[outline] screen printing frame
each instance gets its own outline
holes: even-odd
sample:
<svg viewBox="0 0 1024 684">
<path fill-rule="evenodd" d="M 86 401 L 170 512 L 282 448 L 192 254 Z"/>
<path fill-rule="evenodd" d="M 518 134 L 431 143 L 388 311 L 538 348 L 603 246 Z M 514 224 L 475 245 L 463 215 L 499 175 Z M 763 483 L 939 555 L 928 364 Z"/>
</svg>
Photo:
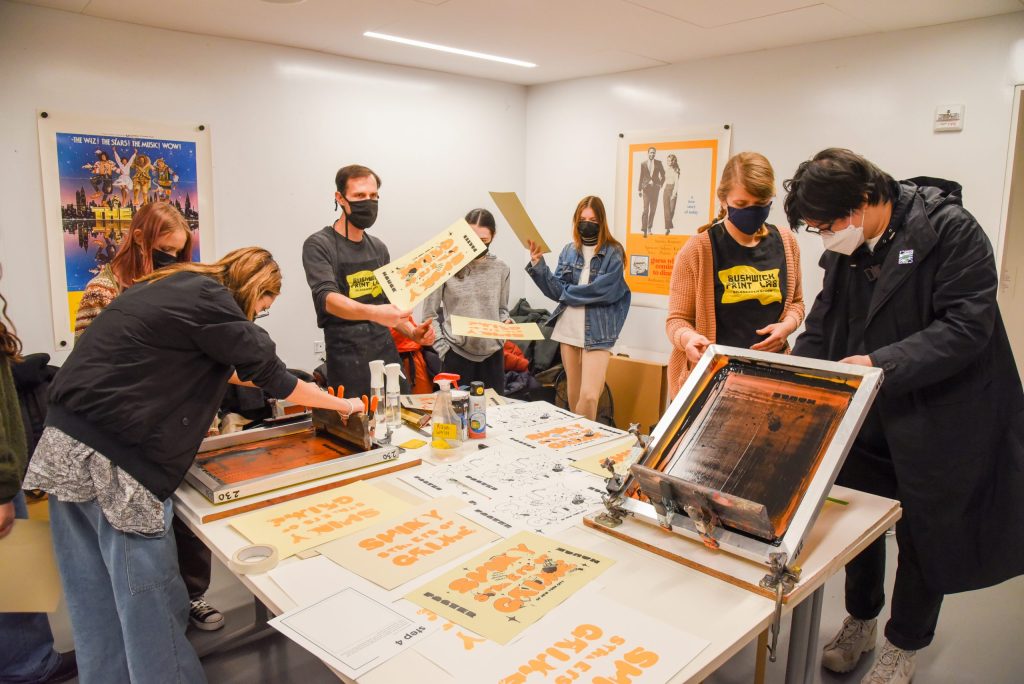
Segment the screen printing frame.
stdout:
<svg viewBox="0 0 1024 684">
<path fill-rule="evenodd" d="M 723 357 L 770 368 L 843 380 L 857 380 L 858 385 L 784 534 L 773 543 L 726 528 L 718 527 L 712 533 L 721 550 L 771 566 L 778 559 L 791 564 L 801 551 L 803 542 L 819 514 L 881 384 L 883 374 L 882 369 L 711 344 L 698 362 L 656 426 L 638 464 L 642 466 L 658 461 L 671 444 L 691 408 L 716 372 Z M 616 503 L 639 520 L 664 527 L 654 506 L 632 496 L 639 489 L 638 478 L 631 472 L 621 491 L 628 493 Z M 672 512 L 668 521 L 672 532 L 699 541 L 704 539 L 690 516 Z M 672 466 L 671 460 L 663 464 L 665 471 Z"/>
</svg>

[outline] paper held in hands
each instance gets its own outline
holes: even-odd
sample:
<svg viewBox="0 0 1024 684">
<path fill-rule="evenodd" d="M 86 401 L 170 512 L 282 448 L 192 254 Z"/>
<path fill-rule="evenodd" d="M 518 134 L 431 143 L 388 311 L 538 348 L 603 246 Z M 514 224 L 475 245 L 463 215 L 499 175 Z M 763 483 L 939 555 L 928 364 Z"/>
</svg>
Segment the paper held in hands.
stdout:
<svg viewBox="0 0 1024 684">
<path fill-rule="evenodd" d="M 487 249 L 465 220 L 460 219 L 412 251 L 373 272 L 389 301 L 400 309 L 411 309 Z"/>
<path fill-rule="evenodd" d="M 490 195 L 500 211 L 524 247 L 528 249 L 528 242 L 532 241 L 541 248 L 542 253 L 549 253 L 551 250 L 528 215 L 522 203 L 515 192 L 489 192 Z"/>
<path fill-rule="evenodd" d="M 482 338 L 516 340 L 543 340 L 544 336 L 538 325 L 534 322 L 526 323 L 502 323 L 497 321 L 452 315 L 450 318 L 453 335 Z"/>
</svg>

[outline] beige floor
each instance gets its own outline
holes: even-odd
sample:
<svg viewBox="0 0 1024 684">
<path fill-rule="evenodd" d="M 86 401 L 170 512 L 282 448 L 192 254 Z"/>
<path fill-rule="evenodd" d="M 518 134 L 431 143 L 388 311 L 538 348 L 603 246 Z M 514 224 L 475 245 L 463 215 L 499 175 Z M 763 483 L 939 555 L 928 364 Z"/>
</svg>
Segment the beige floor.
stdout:
<svg viewBox="0 0 1024 684">
<path fill-rule="evenodd" d="M 934 644 L 919 653 L 916 681 L 923 684 L 961 684 L 965 683 L 1008 684 L 1024 681 L 1024 576 L 994 588 L 946 597 Z M 211 684 L 275 684 L 289 682 L 308 684 L 327 684 L 338 681 L 327 668 L 305 651 L 276 633 L 252 644 L 209 656 L 203 662 Z M 215 562 L 212 585 L 208 597 L 211 603 L 227 613 L 227 630 L 250 623 L 252 619 L 252 597 L 224 566 Z M 845 615 L 843 608 L 843 574 L 839 573 L 827 584 L 820 638 L 823 644 L 839 628 Z M 753 680 L 755 647 L 752 643 L 707 680 L 707 684 L 742 684 Z M 70 625 L 63 605 L 51 618 L 56 645 L 61 650 L 73 647 Z M 786 648 L 788 644 L 788 624 L 784 624 L 780 642 L 780 661 L 768 666 L 767 683 L 774 684 L 784 682 Z M 828 684 L 858 682 L 871 664 L 868 658 L 852 673 L 840 677 L 821 670 L 815 680 Z M 218 637 L 218 633 L 193 632 L 189 634 L 197 646 Z M 30 517 L 46 518 L 45 504 L 30 505 Z M 889 558 L 896 558 L 896 540 L 891 536 L 887 540 Z M 895 565 L 888 563 L 888 581 L 891 588 Z"/>
</svg>

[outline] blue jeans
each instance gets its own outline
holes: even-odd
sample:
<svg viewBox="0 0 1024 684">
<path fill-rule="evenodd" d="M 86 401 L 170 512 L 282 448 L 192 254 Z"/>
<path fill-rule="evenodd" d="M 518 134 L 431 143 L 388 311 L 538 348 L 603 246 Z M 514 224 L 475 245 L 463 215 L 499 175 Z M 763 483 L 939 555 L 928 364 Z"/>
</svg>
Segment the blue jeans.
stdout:
<svg viewBox="0 0 1024 684">
<path fill-rule="evenodd" d="M 0 678 L 0 682 L 14 684 L 31 683 L 45 681 L 53 672 L 59 664 L 59 656 L 53 648 L 53 638 L 47 615 L 43 613 L 0 613 Z M 24 495 L 20 490 L 13 502 L 15 509 L 15 518 L 28 519 Z"/>
<path fill-rule="evenodd" d="M 50 512 L 55 549 L 74 634 L 81 684 L 102 684 L 126 682 L 144 682 L 148 684 L 207 682 L 195 651 L 186 637 L 189 600 L 179 572 L 171 522 L 173 514 L 170 499 L 164 503 L 164 535 L 149 537 L 118 531 L 109 524 L 95 500 L 83 503 L 63 502 L 50 496 Z"/>
</svg>

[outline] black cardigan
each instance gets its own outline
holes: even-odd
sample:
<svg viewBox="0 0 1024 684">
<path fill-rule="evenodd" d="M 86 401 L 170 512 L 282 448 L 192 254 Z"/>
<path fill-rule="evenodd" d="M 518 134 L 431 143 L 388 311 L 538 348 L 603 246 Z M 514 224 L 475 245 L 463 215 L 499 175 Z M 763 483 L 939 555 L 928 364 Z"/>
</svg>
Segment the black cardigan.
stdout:
<svg viewBox="0 0 1024 684">
<path fill-rule="evenodd" d="M 47 423 L 103 454 L 162 500 L 167 499 L 182 480 L 213 420 L 233 370 L 278 399 L 292 394 L 298 381 L 276 355 L 276 346 L 263 329 L 249 321 L 227 288 L 204 275 L 184 272 L 153 282 L 133 286 L 117 298 L 87 329 L 52 383 Z"/>
</svg>

